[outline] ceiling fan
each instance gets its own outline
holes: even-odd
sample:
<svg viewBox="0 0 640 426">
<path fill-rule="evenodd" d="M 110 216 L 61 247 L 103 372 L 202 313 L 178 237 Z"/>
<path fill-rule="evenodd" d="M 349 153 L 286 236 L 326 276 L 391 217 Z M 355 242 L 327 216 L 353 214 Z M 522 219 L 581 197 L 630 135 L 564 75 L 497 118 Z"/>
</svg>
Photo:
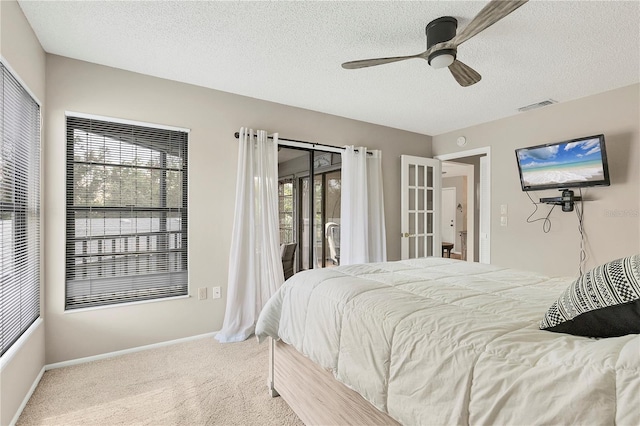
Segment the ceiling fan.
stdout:
<svg viewBox="0 0 640 426">
<path fill-rule="evenodd" d="M 441 68 L 448 67 L 452 75 L 461 86 L 465 87 L 475 84 L 481 80 L 480 74 L 467 65 L 456 59 L 457 50 L 458 46 L 508 15 L 527 2 L 529 0 L 491 0 L 471 21 L 460 33 L 456 34 L 457 22 L 455 18 L 448 16 L 435 19 L 426 26 L 427 46 L 427 51 L 415 55 L 359 60 L 343 63 L 342 67 L 346 69 L 355 69 L 385 64 L 415 58 L 425 59 L 434 68 Z"/>
</svg>

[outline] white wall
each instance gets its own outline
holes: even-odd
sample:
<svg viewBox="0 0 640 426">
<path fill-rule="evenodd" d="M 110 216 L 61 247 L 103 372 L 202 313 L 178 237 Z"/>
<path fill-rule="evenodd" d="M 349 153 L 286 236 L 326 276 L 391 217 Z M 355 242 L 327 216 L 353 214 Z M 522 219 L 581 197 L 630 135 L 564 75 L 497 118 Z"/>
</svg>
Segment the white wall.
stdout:
<svg viewBox="0 0 640 426">
<path fill-rule="evenodd" d="M 16 1 L 4 1 L 0 2 L 0 54 L 22 82 L 41 103 L 41 114 L 45 115 L 45 67 L 46 55 Z M 44 326 L 42 323 L 30 334 L 9 350 L 16 351 L 8 362 L 3 359 L 0 373 L 0 425 L 8 425 L 15 415 L 44 366 L 45 354 L 45 337 Z M 44 281 L 41 280 L 41 314 L 43 311 Z M 4 357 L 10 356 L 8 351 Z M 41 232 L 45 233 L 42 227 Z"/>
<path fill-rule="evenodd" d="M 348 144 L 363 145 L 383 151 L 385 207 L 389 259 L 399 259 L 400 253 L 400 159 L 400 154 L 427 156 L 431 154 L 430 137 L 180 83 L 51 55 L 47 55 L 46 172 L 45 195 L 47 231 L 46 361 L 52 363 L 220 330 L 224 314 L 228 264 L 234 206 L 237 142 L 233 135 L 242 125 L 280 133 L 284 137 L 340 146 Z M 196 297 L 68 313 L 64 313 L 65 191 L 65 111 L 71 111 L 169 125 L 191 129 L 189 144 L 189 256 L 190 294 L 195 295 L 198 287 L 222 286 L 222 299 L 198 301 Z"/>
<path fill-rule="evenodd" d="M 564 213 L 558 206 L 551 215 L 552 227 L 549 233 L 543 233 L 540 221 L 530 225 L 525 221 L 534 209 L 526 194 L 521 191 L 514 149 L 518 148 L 603 133 L 605 137 L 611 182 L 611 186 L 592 188 L 583 191 L 587 200 L 584 204 L 584 223 L 587 239 L 587 268 L 617 258 L 640 252 L 640 227 L 638 217 L 640 202 L 639 190 L 640 172 L 640 84 L 627 87 L 569 102 L 561 103 L 491 122 L 433 137 L 433 155 L 439 155 L 457 151 L 456 138 L 462 135 L 466 136 L 468 143 L 464 150 L 491 146 L 492 181 L 491 262 L 498 265 L 538 271 L 552 275 L 577 275 L 579 259 L 579 236 L 576 213 Z M 500 227 L 500 204 L 508 204 L 508 227 Z M 558 190 L 533 192 L 534 199 L 559 196 Z M 537 217 L 546 214 L 551 206 L 541 205 Z"/>
<path fill-rule="evenodd" d="M 456 218 L 455 239 L 453 252 L 462 253 L 462 245 L 460 233 L 462 231 L 466 231 L 467 227 L 467 189 L 466 176 L 456 176 L 452 177 L 443 177 L 442 182 L 442 188 L 452 187 L 456 189 Z M 458 211 L 457 207 L 458 205 L 462 206 L 462 210 Z"/>
</svg>

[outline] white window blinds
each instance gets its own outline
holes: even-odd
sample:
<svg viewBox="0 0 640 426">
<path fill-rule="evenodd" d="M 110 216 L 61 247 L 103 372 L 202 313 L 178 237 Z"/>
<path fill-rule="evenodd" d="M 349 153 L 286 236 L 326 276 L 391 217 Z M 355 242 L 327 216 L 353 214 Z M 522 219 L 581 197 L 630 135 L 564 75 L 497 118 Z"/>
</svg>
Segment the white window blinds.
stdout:
<svg viewBox="0 0 640 426">
<path fill-rule="evenodd" d="M 4 65 L 0 64 L 1 76 L 0 97 L 0 132 L 2 139 L 0 150 L 0 276 L 0 355 L 7 351 L 40 315 L 40 109 L 38 104 L 12 75 Z"/>
<path fill-rule="evenodd" d="M 67 116 L 67 191 L 66 310 L 183 295 L 188 293 L 187 270 L 187 150 L 188 134 L 183 131 L 171 130 L 78 117 Z"/>
</svg>

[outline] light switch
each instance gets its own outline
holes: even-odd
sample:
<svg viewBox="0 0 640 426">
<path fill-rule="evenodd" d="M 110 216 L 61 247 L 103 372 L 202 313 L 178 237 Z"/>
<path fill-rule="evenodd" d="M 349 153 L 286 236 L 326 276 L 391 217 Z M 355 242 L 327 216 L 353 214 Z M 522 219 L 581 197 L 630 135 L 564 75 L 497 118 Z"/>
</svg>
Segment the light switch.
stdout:
<svg viewBox="0 0 640 426">
<path fill-rule="evenodd" d="M 500 221 L 500 225 L 504 227 L 506 227 L 508 225 L 508 221 L 507 216 L 501 216 Z"/>
<path fill-rule="evenodd" d="M 207 299 L 207 288 L 205 287 L 201 287 L 203 288 L 198 288 L 198 300 L 203 300 Z"/>
<path fill-rule="evenodd" d="M 508 213 L 508 205 L 506 204 L 502 204 L 500 207 L 500 214 L 503 215 L 507 215 Z"/>
</svg>

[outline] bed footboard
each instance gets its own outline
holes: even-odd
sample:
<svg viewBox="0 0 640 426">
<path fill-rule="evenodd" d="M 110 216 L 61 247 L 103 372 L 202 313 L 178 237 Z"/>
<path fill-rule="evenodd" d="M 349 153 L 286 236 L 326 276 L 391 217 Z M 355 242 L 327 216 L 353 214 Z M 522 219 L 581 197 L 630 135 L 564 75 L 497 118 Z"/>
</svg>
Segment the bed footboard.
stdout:
<svg viewBox="0 0 640 426">
<path fill-rule="evenodd" d="M 336 380 L 331 373 L 318 366 L 290 346 L 280 341 L 270 340 L 269 388 L 271 396 L 282 396 L 295 413 L 306 425 L 323 424 L 358 425 L 364 424 L 371 425 L 400 425 L 396 421 L 373 406 L 357 393 Z"/>
</svg>

